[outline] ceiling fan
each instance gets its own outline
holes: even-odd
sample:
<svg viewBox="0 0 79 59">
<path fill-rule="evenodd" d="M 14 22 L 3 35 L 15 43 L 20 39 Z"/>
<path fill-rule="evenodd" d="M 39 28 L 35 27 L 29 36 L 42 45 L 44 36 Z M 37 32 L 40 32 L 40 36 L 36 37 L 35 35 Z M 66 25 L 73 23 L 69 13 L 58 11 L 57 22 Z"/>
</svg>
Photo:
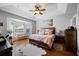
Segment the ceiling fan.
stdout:
<svg viewBox="0 0 79 59">
<path fill-rule="evenodd" d="M 40 14 L 38 15 L 43 15 L 43 11 L 47 10 L 46 9 L 44 4 L 37 4 L 35 5 L 33 10 L 29 10 L 32 12 L 35 12 L 34 15 Z"/>
</svg>

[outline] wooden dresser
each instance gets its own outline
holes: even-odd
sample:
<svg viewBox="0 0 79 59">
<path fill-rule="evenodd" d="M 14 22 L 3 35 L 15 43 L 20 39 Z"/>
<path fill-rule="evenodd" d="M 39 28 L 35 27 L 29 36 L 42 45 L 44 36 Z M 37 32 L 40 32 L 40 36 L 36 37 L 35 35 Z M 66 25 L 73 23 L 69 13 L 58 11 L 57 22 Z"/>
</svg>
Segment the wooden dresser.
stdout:
<svg viewBox="0 0 79 59">
<path fill-rule="evenodd" d="M 70 30 L 66 29 L 65 32 L 65 40 L 66 48 L 69 50 L 74 52 L 75 54 L 77 51 L 77 30 L 76 29 L 72 30 Z"/>
</svg>

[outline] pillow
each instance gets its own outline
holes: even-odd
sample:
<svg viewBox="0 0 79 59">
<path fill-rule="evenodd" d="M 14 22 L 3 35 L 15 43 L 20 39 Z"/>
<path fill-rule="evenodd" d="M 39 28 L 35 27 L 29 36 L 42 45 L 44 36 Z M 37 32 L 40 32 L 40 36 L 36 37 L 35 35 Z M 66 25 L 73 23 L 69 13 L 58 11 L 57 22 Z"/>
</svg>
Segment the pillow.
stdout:
<svg viewBox="0 0 79 59">
<path fill-rule="evenodd" d="M 38 34 L 44 35 L 44 30 L 42 29 L 38 31 Z"/>
<path fill-rule="evenodd" d="M 53 30 L 51 29 L 46 29 L 45 31 L 45 35 L 52 35 L 53 34 Z"/>
</svg>

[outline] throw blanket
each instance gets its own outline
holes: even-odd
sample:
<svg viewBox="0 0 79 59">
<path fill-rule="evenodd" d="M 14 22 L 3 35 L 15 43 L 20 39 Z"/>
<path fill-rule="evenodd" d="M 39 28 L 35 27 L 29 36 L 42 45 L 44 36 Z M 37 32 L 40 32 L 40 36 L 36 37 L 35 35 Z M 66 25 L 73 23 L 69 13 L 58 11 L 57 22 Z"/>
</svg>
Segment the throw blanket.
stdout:
<svg viewBox="0 0 79 59">
<path fill-rule="evenodd" d="M 44 39 L 44 43 L 46 43 L 49 47 L 50 49 L 52 47 L 55 36 L 53 35 L 47 35 Z"/>
</svg>

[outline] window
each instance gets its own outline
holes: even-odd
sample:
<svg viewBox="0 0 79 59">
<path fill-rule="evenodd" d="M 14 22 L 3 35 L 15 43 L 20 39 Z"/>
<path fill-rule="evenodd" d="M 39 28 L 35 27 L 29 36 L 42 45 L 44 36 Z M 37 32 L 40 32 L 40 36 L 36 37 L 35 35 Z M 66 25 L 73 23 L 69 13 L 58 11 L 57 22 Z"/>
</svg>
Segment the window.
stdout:
<svg viewBox="0 0 79 59">
<path fill-rule="evenodd" d="M 18 36 L 16 37 L 23 36 L 27 36 L 31 34 L 32 34 L 32 26 L 31 22 L 24 21 L 12 18 L 8 18 L 7 21 L 7 31 L 10 32 L 11 31 L 12 32 L 11 35 L 14 36 Z"/>
</svg>

